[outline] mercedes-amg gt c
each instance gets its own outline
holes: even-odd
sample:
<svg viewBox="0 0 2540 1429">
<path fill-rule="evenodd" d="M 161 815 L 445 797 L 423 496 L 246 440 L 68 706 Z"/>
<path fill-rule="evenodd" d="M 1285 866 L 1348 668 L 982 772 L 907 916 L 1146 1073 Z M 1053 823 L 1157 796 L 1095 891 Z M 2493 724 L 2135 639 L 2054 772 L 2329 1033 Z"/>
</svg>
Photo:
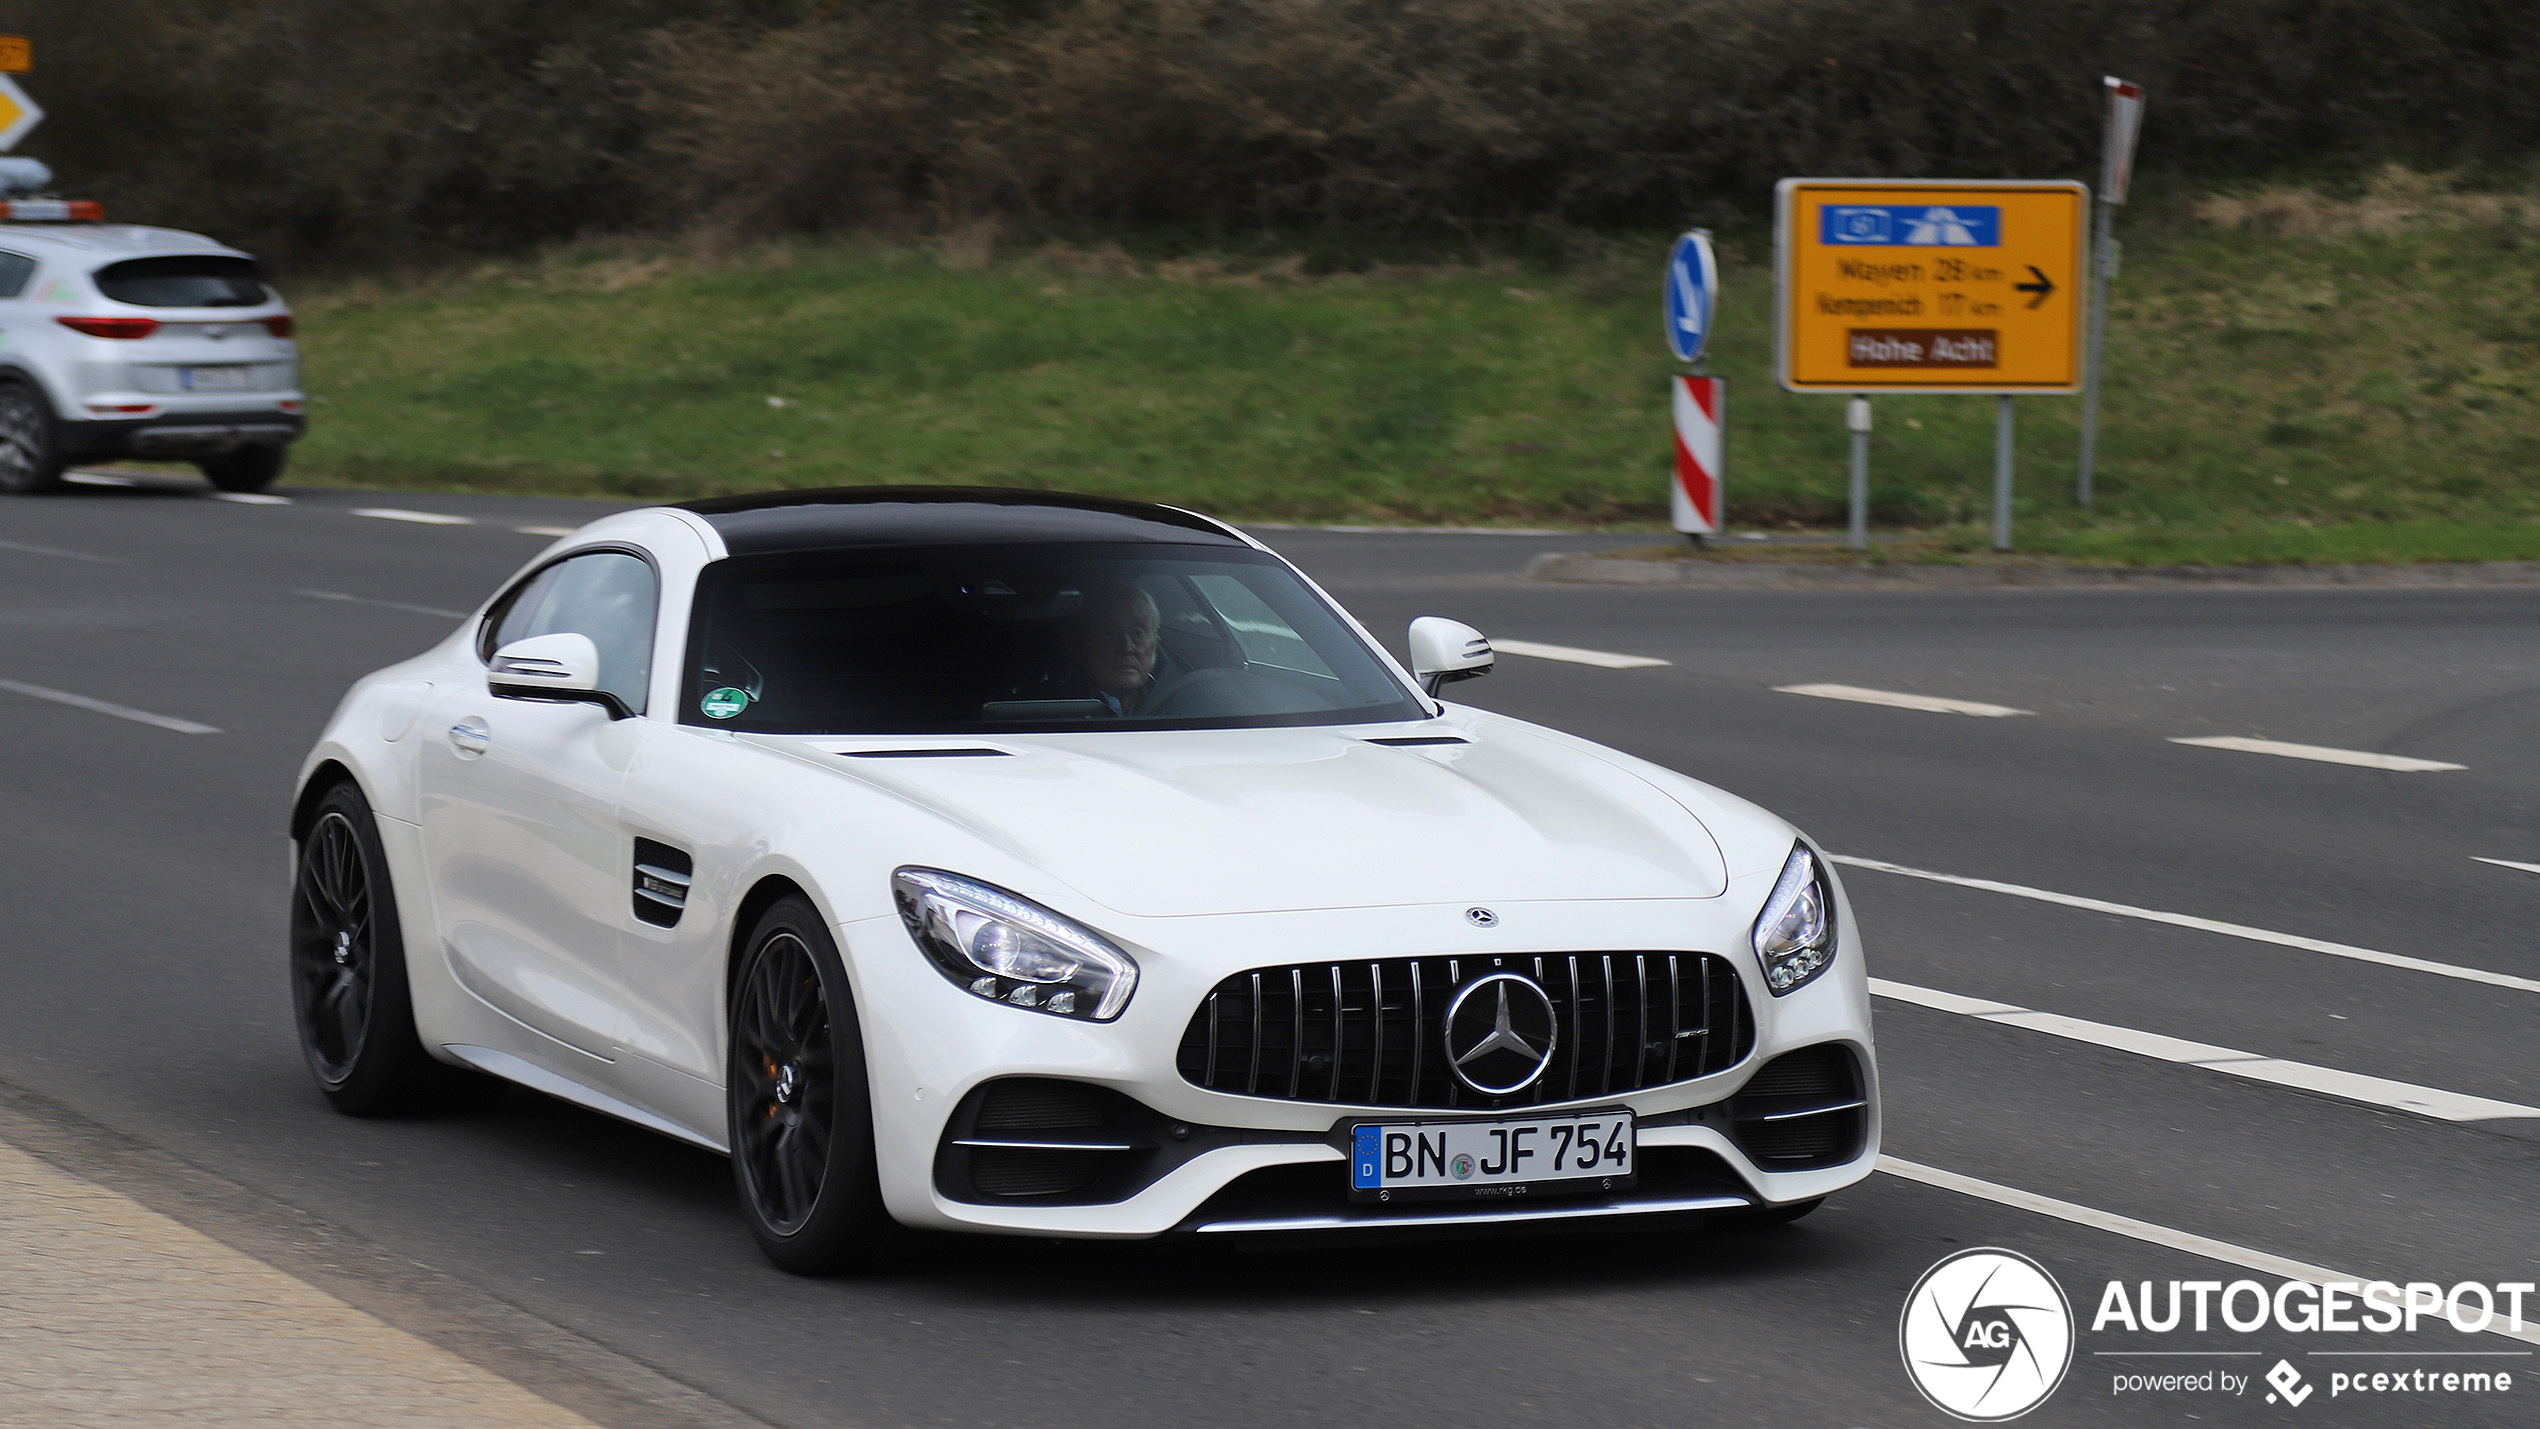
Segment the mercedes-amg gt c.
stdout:
<svg viewBox="0 0 2540 1429">
<path fill-rule="evenodd" d="M 556 543 L 436 647 L 357 682 L 306 759 L 293 808 L 292 993 L 308 1064 L 334 1105 L 360 1115 L 399 1105 L 451 1064 L 491 1074 L 730 1156 L 748 1224 L 777 1264 L 808 1273 L 870 1264 L 907 1228 L 1060 1236 L 1335 1234 L 1583 1220 L 1658 1226 L 1706 1216 L 1787 1219 L 1870 1172 L 1880 1129 L 1862 944 L 1833 871 L 1787 822 L 1710 786 L 1581 739 L 1436 697 L 1493 661 L 1476 631 L 1435 617 L 1412 624 L 1408 672 L 1298 570 L 1232 526 L 1162 505 L 975 488 L 865 488 L 710 500 L 609 516 Z"/>
</svg>

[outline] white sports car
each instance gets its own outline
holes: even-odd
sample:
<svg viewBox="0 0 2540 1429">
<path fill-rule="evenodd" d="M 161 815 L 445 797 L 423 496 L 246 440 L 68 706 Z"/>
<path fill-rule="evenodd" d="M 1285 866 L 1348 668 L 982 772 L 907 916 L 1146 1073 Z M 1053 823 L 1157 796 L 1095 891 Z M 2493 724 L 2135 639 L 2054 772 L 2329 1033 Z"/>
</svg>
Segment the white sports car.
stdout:
<svg viewBox="0 0 2540 1429">
<path fill-rule="evenodd" d="M 1491 666 L 1488 642 L 1449 620 L 1415 621 L 1409 674 L 1294 567 L 1231 526 L 1167 506 L 980 488 L 865 488 L 710 500 L 606 517 L 549 548 L 447 640 L 354 685 L 304 764 L 293 812 L 292 989 L 307 1061 L 333 1104 L 357 1115 L 392 1109 L 460 1064 L 730 1155 L 749 1225 L 777 1264 L 809 1273 L 872 1263 L 905 1227 L 1060 1236 L 1321 1232 L 1798 1215 L 1873 1168 L 1880 1123 L 1862 946 L 1835 876 L 1785 821 L 1709 786 L 1578 738 L 1434 697 Z"/>
</svg>

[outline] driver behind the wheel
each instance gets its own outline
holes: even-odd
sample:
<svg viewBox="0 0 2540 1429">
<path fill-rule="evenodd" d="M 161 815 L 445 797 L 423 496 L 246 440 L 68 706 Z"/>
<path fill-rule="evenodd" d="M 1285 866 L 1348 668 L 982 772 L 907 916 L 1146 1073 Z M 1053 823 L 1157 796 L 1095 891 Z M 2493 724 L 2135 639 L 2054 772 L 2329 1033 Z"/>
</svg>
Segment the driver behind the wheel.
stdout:
<svg viewBox="0 0 2540 1429">
<path fill-rule="evenodd" d="M 1153 598 L 1133 584 L 1121 582 L 1096 585 L 1085 592 L 1080 608 L 1068 626 L 1067 645 L 1074 669 L 1074 682 L 1092 696 L 1101 699 L 1115 716 L 1135 713 L 1152 686 L 1158 651 L 1161 616 Z"/>
</svg>

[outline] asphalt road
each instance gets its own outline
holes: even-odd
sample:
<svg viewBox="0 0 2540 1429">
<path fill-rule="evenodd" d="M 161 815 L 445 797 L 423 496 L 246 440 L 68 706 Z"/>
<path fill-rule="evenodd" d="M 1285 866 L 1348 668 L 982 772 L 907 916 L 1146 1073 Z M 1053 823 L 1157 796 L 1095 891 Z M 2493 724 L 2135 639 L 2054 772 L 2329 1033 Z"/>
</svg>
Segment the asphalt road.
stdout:
<svg viewBox="0 0 2540 1429">
<path fill-rule="evenodd" d="M 431 641 L 543 544 L 515 528 L 570 525 L 608 508 L 588 503 L 298 490 L 281 506 L 141 486 L 0 503 L 0 1082 L 27 1107 L 97 1124 L 777 1425 L 1939 1425 L 1898 1364 L 1896 1315 L 1918 1276 L 1953 1250 L 2003 1245 L 2043 1262 L 2083 1319 L 2072 1377 L 2029 1423 L 2540 1424 L 2536 1342 L 2485 1334 L 2129 1333 L 2090 1326 L 2106 1282 L 2261 1279 L 2185 1237 L 2394 1282 L 2540 1281 L 2540 1117 L 2445 1121 L 2349 1077 L 2319 1091 L 2162 1056 L 2147 1033 L 2415 1087 L 2540 1107 L 2540 991 L 2475 978 L 2540 979 L 2540 876 L 2478 859 L 2539 863 L 2540 591 L 1723 592 L 1547 587 L 1512 578 L 1529 555 L 1596 544 L 1576 537 L 1264 531 L 1389 641 L 1417 614 L 1450 614 L 1496 636 L 1670 661 L 1628 670 L 1511 655 L 1456 696 L 1612 743 L 1778 809 L 1835 853 L 2428 961 L 2432 970 L 1863 868 L 1844 870 L 1876 978 L 2097 1024 L 2083 1039 L 1894 999 L 1878 1004 L 1890 1155 L 2142 1224 L 2151 1239 L 1885 1173 L 1785 1228 L 1253 1253 L 1210 1247 L 948 1240 L 922 1269 L 871 1281 L 797 1281 L 756 1257 L 717 1159 L 522 1092 L 433 1118 L 361 1123 L 327 1111 L 299 1063 L 283 991 L 284 809 L 295 765 L 347 681 Z M 2430 1365 L 2511 1371 L 2508 1395 L 2328 1395 L 2331 1372 Z M 2216 734 L 2445 760 L 2462 770 L 2395 772 L 2170 743 Z M 1994 703 L 2033 713 L 1986 719 L 1776 693 L 1817 681 Z M 2221 1371 L 2256 1382 L 2244 1393 L 2114 1393 L 2115 1374 Z M 65 692 L 219 730 L 194 735 L 24 693 Z M 2316 1391 L 2300 1408 L 2264 1400 L 2280 1358 Z M 377 507 L 472 518 L 462 526 L 354 514 Z"/>
</svg>

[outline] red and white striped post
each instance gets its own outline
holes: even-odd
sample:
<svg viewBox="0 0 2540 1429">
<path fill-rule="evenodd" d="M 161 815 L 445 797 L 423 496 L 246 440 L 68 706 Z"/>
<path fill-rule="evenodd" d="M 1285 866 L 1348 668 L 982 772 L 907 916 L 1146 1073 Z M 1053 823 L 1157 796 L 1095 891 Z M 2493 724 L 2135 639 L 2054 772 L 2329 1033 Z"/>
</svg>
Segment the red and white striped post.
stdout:
<svg viewBox="0 0 2540 1429">
<path fill-rule="evenodd" d="M 1724 411 L 1727 379 L 1707 376 L 1675 376 L 1673 380 L 1674 472 L 1671 501 L 1674 530 L 1691 535 L 1717 534 L 1723 526 L 1724 442 Z"/>
</svg>

